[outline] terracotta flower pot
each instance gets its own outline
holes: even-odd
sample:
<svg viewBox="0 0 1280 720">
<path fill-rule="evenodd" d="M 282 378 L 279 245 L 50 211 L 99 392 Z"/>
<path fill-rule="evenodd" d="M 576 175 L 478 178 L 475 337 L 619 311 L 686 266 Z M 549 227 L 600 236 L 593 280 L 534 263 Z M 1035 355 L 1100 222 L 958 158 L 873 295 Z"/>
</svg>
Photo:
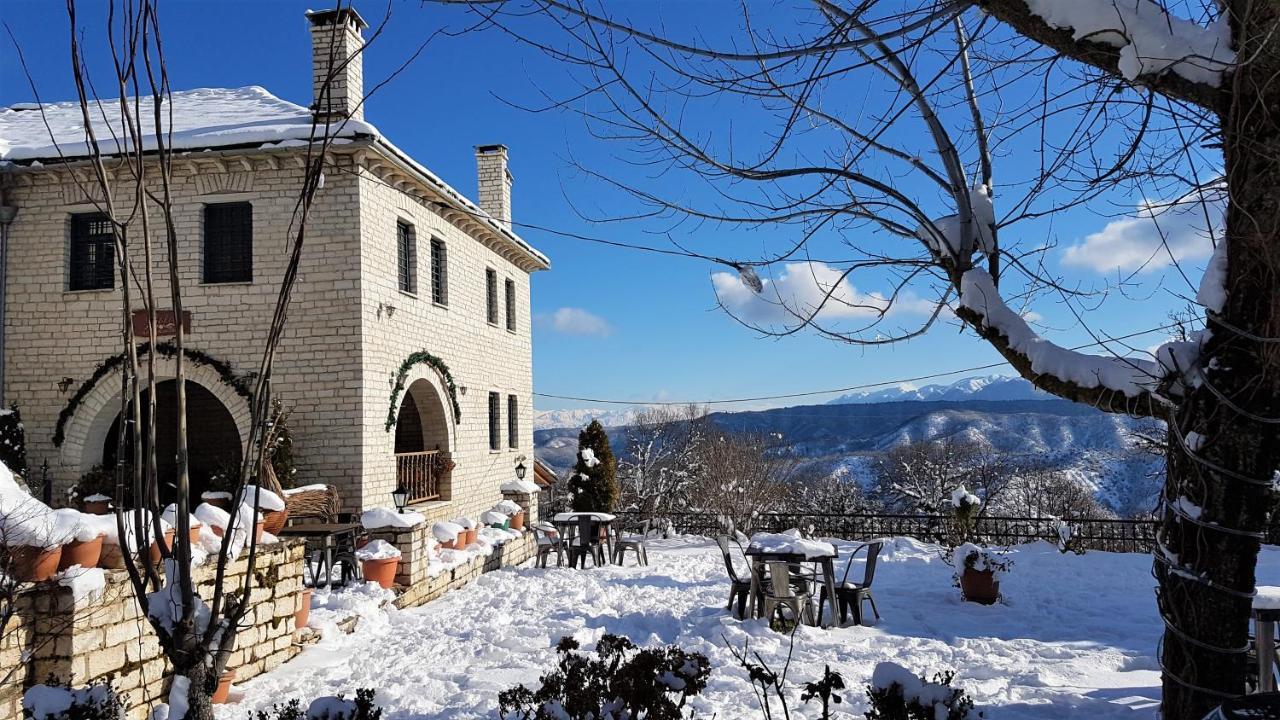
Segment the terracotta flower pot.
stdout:
<svg viewBox="0 0 1280 720">
<path fill-rule="evenodd" d="M 524 509 L 514 514 L 510 519 L 509 525 L 511 530 L 524 530 L 525 514 Z"/>
<path fill-rule="evenodd" d="M 151 565 L 160 565 L 163 556 L 159 545 L 156 541 L 152 541 L 149 550 Z M 165 531 L 163 542 L 166 549 L 172 551 L 174 539 L 174 530 L 171 528 Z"/>
<path fill-rule="evenodd" d="M 301 629 L 307 627 L 309 618 L 309 612 L 311 608 L 312 600 L 313 588 L 308 587 L 304 587 L 300 594 L 300 598 L 299 609 L 294 613 L 295 625 L 295 629 Z"/>
<path fill-rule="evenodd" d="M 262 521 L 267 532 L 273 535 L 278 535 L 285 525 L 288 517 L 288 507 L 281 511 L 270 511 L 262 514 Z"/>
<path fill-rule="evenodd" d="M 231 508 L 231 499 L 222 497 L 202 497 L 202 501 L 225 511 L 230 512 Z"/>
<path fill-rule="evenodd" d="M 465 547 L 475 543 L 478 538 L 478 530 L 475 528 L 470 528 L 465 530 L 465 539 L 463 547 Z"/>
<path fill-rule="evenodd" d="M 461 534 L 453 540 L 444 542 L 438 542 L 438 549 L 459 549 L 458 543 L 462 536 Z"/>
<path fill-rule="evenodd" d="M 995 603 L 999 597 L 999 581 L 995 579 L 993 572 L 989 570 L 981 571 L 970 568 L 965 568 L 960 577 L 960 582 L 963 598 L 967 601 L 989 605 Z"/>
<path fill-rule="evenodd" d="M 223 528 L 216 526 L 211 526 L 212 532 L 219 538 L 223 537 L 224 533 Z"/>
<path fill-rule="evenodd" d="M 100 534 L 96 538 L 86 541 L 72 541 L 63 546 L 58 566 L 59 571 L 65 570 L 73 566 L 78 565 L 83 568 L 92 568 L 97 566 L 101 559 L 104 536 Z"/>
<path fill-rule="evenodd" d="M 193 524 L 189 529 L 189 540 L 194 547 L 199 542 L 200 536 L 201 524 Z"/>
<path fill-rule="evenodd" d="M 365 581 L 376 582 L 385 589 L 393 588 L 397 567 L 399 563 L 399 558 L 362 560 L 362 573 Z"/>
<path fill-rule="evenodd" d="M 217 686 L 211 697 L 212 704 L 223 704 L 227 702 L 230 691 L 231 685 L 235 677 L 235 670 L 227 670 L 219 677 L 219 681 Z"/>
<path fill-rule="evenodd" d="M 83 503 L 83 512 L 87 514 L 100 515 L 107 515 L 112 512 L 110 500 L 101 500 L 99 501 L 87 501 Z"/>
<path fill-rule="evenodd" d="M 261 519 L 255 524 L 254 541 L 255 544 L 261 544 L 265 530 L 265 524 Z"/>
<path fill-rule="evenodd" d="M 11 550 L 13 573 L 19 582 L 43 582 L 53 577 L 57 571 L 62 552 L 61 546 L 50 549 L 33 546 L 19 546 Z"/>
<path fill-rule="evenodd" d="M 104 543 L 97 566 L 106 569 L 122 569 L 124 566 L 124 559 L 119 545 Z"/>
</svg>

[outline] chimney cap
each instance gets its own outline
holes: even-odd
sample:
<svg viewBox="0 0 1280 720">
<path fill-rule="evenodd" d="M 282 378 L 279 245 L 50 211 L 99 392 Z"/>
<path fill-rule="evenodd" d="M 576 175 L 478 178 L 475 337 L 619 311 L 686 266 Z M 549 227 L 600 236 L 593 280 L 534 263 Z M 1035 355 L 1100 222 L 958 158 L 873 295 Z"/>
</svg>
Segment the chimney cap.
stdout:
<svg viewBox="0 0 1280 720">
<path fill-rule="evenodd" d="M 492 144 L 488 145 L 479 145 L 475 147 L 476 153 L 479 154 L 506 153 L 509 149 L 503 144 Z"/>
<path fill-rule="evenodd" d="M 339 24 L 346 21 L 353 21 L 358 29 L 366 29 L 368 24 L 353 7 L 347 7 L 316 11 L 308 10 L 305 14 L 313 27 Z"/>
</svg>

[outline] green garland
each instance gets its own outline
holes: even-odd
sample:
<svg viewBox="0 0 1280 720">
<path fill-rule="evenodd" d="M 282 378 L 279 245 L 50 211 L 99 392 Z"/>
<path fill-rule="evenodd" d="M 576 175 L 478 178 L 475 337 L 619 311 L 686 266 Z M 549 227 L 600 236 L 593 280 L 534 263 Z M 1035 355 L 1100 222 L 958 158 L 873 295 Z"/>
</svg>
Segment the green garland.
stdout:
<svg viewBox="0 0 1280 720">
<path fill-rule="evenodd" d="M 60 413 L 53 438 L 54 447 L 60 447 L 65 439 L 65 425 L 75 413 L 89 392 L 105 377 L 122 366 L 126 355 L 122 352 L 107 359 L 96 368 L 89 379 L 80 386 Z M 183 348 L 184 357 L 197 366 L 206 366 L 215 370 L 223 383 L 229 386 L 244 398 L 251 398 L 251 391 L 248 376 L 237 375 L 229 364 L 198 350 Z M 177 350 L 173 344 L 167 342 L 156 345 L 157 354 L 166 358 L 175 357 Z M 150 343 L 141 343 L 138 348 L 138 356 L 146 355 L 150 349 Z"/>
<path fill-rule="evenodd" d="M 453 378 L 448 367 L 443 360 L 424 350 L 412 354 L 405 359 L 397 372 L 390 400 L 390 406 L 385 428 L 388 433 L 396 425 L 398 410 L 398 400 L 405 388 L 404 383 L 409 371 L 417 364 L 427 364 L 439 373 L 445 384 L 449 394 L 456 422 L 461 422 L 461 410 L 457 397 L 457 389 Z"/>
</svg>

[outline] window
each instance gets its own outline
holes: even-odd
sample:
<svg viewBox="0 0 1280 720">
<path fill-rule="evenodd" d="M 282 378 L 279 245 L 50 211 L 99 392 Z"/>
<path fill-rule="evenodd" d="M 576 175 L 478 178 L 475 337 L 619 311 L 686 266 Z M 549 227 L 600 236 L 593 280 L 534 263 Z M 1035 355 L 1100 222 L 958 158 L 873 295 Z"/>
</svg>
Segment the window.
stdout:
<svg viewBox="0 0 1280 720">
<path fill-rule="evenodd" d="M 115 258 L 115 246 L 111 223 L 105 215 L 100 213 L 72 215 L 68 278 L 70 290 L 85 290 L 110 289 L 114 287 Z"/>
<path fill-rule="evenodd" d="M 490 450 L 501 450 L 500 425 L 500 394 L 497 392 L 490 392 L 488 397 L 489 407 L 489 440 Z"/>
<path fill-rule="evenodd" d="M 506 323 L 507 330 L 514 332 L 516 329 L 516 308 L 515 285 L 514 280 L 508 279 L 505 281 Z"/>
<path fill-rule="evenodd" d="M 444 242 L 437 238 L 431 238 L 431 268 L 432 298 L 433 302 L 442 305 L 448 305 L 447 264 L 447 254 Z"/>
<path fill-rule="evenodd" d="M 507 407 L 508 417 L 507 421 L 508 439 L 508 447 L 512 449 L 518 448 L 519 443 L 518 440 L 519 431 L 518 422 L 518 400 L 516 395 L 512 394 L 507 396 Z"/>
<path fill-rule="evenodd" d="M 496 271 L 492 269 L 486 269 L 486 287 L 487 319 L 489 323 L 497 325 L 499 321 L 498 301 L 497 290 L 497 278 Z"/>
<path fill-rule="evenodd" d="M 205 204 L 204 213 L 204 233 L 203 282 L 211 283 L 252 282 L 252 206 L 248 202 Z"/>
<path fill-rule="evenodd" d="M 400 291 L 410 294 L 416 294 L 417 288 L 416 240 L 414 227 L 409 223 L 402 221 L 397 221 L 397 252 L 399 287 Z"/>
</svg>

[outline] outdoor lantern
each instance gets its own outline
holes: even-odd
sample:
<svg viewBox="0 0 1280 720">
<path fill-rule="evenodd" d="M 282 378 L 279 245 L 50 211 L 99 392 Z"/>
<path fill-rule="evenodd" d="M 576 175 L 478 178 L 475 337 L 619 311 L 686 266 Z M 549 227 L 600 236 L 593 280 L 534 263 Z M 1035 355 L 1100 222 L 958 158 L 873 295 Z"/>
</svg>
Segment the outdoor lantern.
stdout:
<svg viewBox="0 0 1280 720">
<path fill-rule="evenodd" d="M 515 468 L 516 476 L 518 480 L 523 480 L 526 473 L 526 468 L 523 462 L 519 462 Z"/>
<path fill-rule="evenodd" d="M 399 513 L 403 513 L 408 499 L 408 491 L 401 483 L 392 493 L 394 503 Z"/>
</svg>

